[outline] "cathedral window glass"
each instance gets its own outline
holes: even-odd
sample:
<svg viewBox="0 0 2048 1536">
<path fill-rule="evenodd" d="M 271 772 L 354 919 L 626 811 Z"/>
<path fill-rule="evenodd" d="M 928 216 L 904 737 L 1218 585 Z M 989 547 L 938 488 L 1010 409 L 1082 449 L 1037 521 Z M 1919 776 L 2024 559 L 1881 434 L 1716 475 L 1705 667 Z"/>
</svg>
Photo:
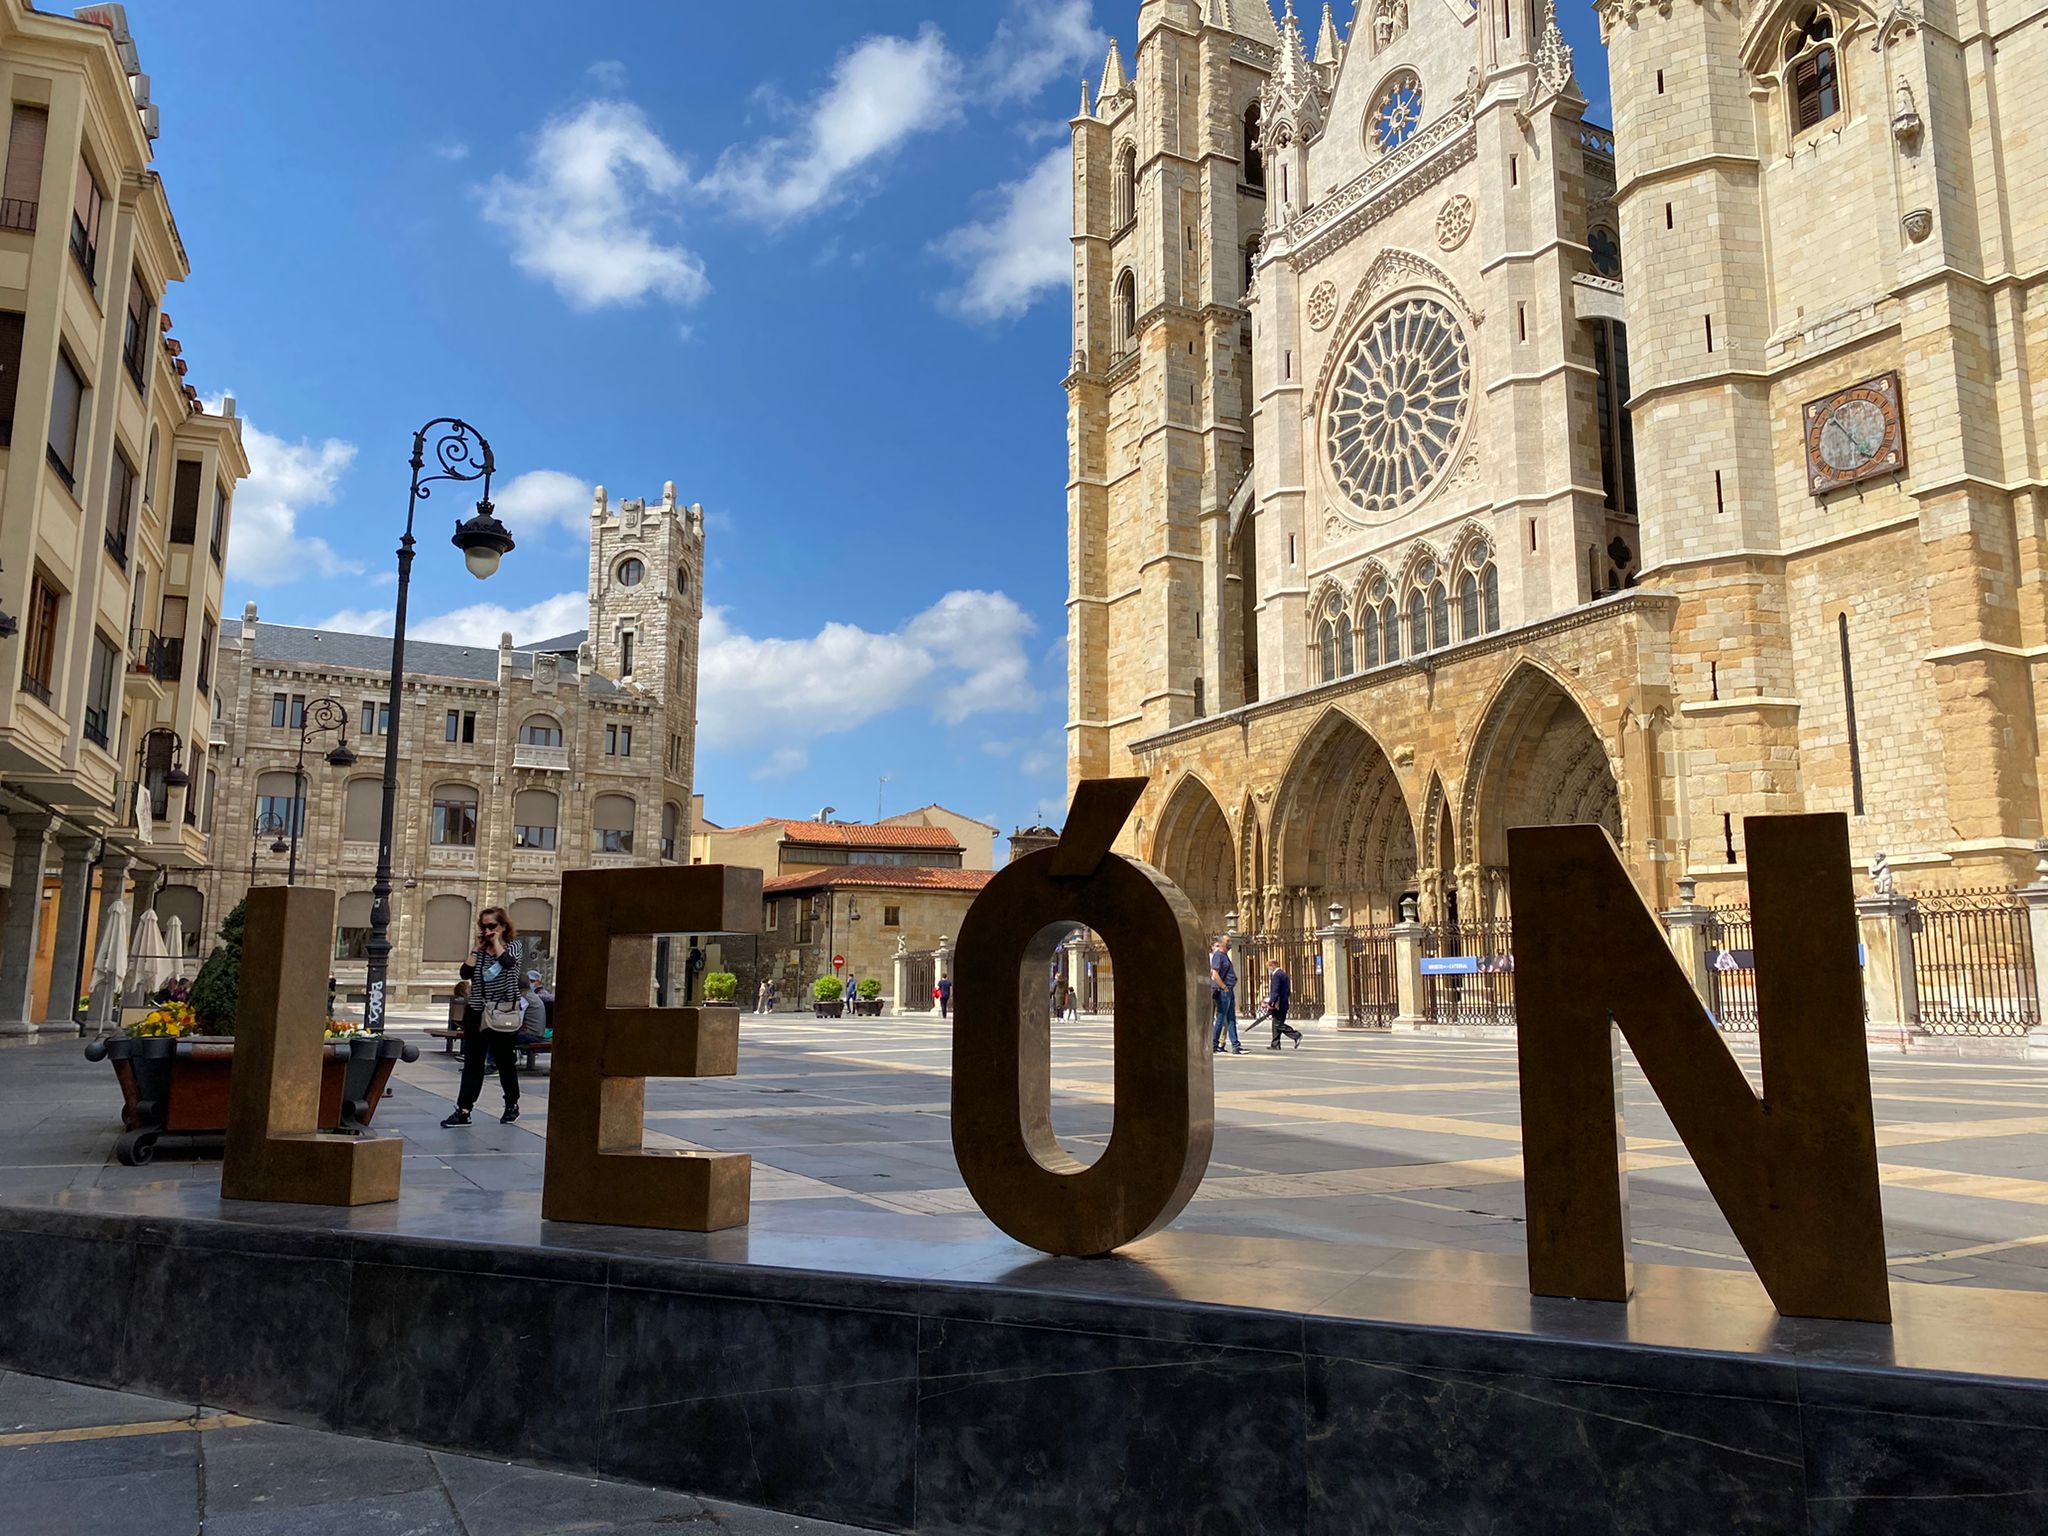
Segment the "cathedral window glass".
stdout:
<svg viewBox="0 0 2048 1536">
<path fill-rule="evenodd" d="M 1459 578 L 1459 596 L 1458 601 L 1460 638 L 1467 641 L 1481 635 L 1481 601 L 1478 581 L 1474 573 L 1467 571 Z"/>
<path fill-rule="evenodd" d="M 1441 580 L 1432 584 L 1429 593 L 1429 603 L 1431 642 L 1432 648 L 1441 648 L 1451 643 L 1447 590 Z"/>
<path fill-rule="evenodd" d="M 1392 663 L 1401 658 L 1400 628 L 1395 601 L 1390 597 L 1381 605 L 1380 614 L 1381 645 L 1384 663 Z"/>
<path fill-rule="evenodd" d="M 1481 579 L 1484 625 L 1487 633 L 1500 629 L 1500 606 L 1497 568 L 1490 560 L 1482 570 Z"/>
<path fill-rule="evenodd" d="M 1341 675 L 1346 676 L 1352 675 L 1357 669 L 1354 630 L 1348 614 L 1340 614 L 1337 620 L 1336 631 L 1338 659 Z"/>
<path fill-rule="evenodd" d="M 1369 132 L 1372 143 L 1382 152 L 1390 151 L 1407 142 L 1419 126 L 1422 109 L 1422 94 L 1418 78 L 1411 72 L 1404 71 L 1386 85 L 1373 106 L 1369 121 Z"/>
<path fill-rule="evenodd" d="M 1335 627 L 1326 619 L 1320 627 L 1318 637 L 1322 682 L 1334 681 L 1337 676 L 1337 642 Z"/>
<path fill-rule="evenodd" d="M 1253 188 L 1263 189 L 1265 185 L 1265 171 L 1262 154 L 1259 147 L 1260 113 L 1259 105 L 1255 100 L 1246 109 L 1243 120 L 1243 184 Z"/>
<path fill-rule="evenodd" d="M 1376 611 L 1368 610 L 1357 635 L 1360 643 L 1362 669 L 1370 670 L 1380 665 L 1380 629 Z"/>
<path fill-rule="evenodd" d="M 1784 77 L 1791 106 L 1793 132 L 1805 132 L 1835 115 L 1840 108 L 1840 91 L 1833 19 L 1823 10 L 1815 8 L 1807 10 L 1788 36 L 1784 51 L 1786 65 Z"/>
<path fill-rule="evenodd" d="M 1136 310 L 1134 273 L 1126 269 L 1118 279 L 1115 290 L 1115 308 L 1116 351 L 1119 356 L 1129 350 L 1134 343 Z"/>
<path fill-rule="evenodd" d="M 1425 593 L 1418 587 L 1411 592 L 1408 603 L 1408 647 L 1411 655 L 1420 655 L 1428 649 L 1429 641 Z"/>
<path fill-rule="evenodd" d="M 1333 385 L 1326 425 L 1326 445 L 1335 479 L 1352 501 L 1365 512 L 1391 512 L 1422 497 L 1442 475 L 1469 412 L 1469 347 L 1451 311 L 1432 298 L 1416 297 L 1395 302 L 1371 318 L 1354 340 Z"/>
<path fill-rule="evenodd" d="M 1114 221 L 1119 231 L 1135 219 L 1136 152 L 1134 146 L 1126 143 L 1118 153 L 1113 183 Z"/>
</svg>

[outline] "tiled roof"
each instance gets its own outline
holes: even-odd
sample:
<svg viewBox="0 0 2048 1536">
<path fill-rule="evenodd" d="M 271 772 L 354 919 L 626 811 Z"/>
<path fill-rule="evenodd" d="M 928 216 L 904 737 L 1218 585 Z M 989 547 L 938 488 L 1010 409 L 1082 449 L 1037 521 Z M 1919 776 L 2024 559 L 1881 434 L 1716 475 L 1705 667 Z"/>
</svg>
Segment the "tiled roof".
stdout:
<svg viewBox="0 0 2048 1536">
<path fill-rule="evenodd" d="M 872 865 L 865 865 L 801 872 L 764 881 L 763 895 L 792 894 L 812 890 L 853 886 L 944 891 L 978 892 L 994 877 L 991 871 Z"/>
<path fill-rule="evenodd" d="M 391 638 L 261 622 L 257 625 L 254 644 L 248 651 L 250 660 L 289 666 L 331 667 L 389 675 L 391 655 Z M 495 682 L 499 674 L 497 648 L 460 646 L 408 639 L 405 655 L 406 675 Z M 585 693 L 615 694 L 621 691 L 616 683 L 594 673 L 579 678 Z M 510 662 L 515 675 L 532 675 L 533 650 L 513 651 Z M 564 683 L 578 680 L 573 658 L 563 661 L 561 673 Z"/>
<path fill-rule="evenodd" d="M 898 814 L 883 820 L 882 825 L 899 825 L 907 824 L 901 819 L 929 812 L 936 812 L 970 822 L 977 826 L 985 827 L 993 833 L 999 829 L 995 826 L 936 803 L 930 803 Z"/>
<path fill-rule="evenodd" d="M 546 654 L 575 654 L 588 637 L 588 629 L 582 629 L 561 635 L 528 643 L 519 649 Z"/>
<path fill-rule="evenodd" d="M 950 831 L 943 827 L 810 822 L 778 818 L 769 818 L 737 828 L 728 829 L 729 833 L 751 832 L 773 826 L 781 828 L 786 841 L 800 844 L 845 847 L 915 848 L 957 850 L 961 846 Z"/>
</svg>

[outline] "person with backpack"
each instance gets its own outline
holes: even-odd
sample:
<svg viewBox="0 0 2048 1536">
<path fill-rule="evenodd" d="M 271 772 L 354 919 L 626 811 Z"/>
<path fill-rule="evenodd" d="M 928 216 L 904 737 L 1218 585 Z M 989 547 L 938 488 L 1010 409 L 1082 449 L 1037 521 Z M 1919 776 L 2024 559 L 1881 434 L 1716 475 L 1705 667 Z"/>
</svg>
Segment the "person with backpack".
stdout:
<svg viewBox="0 0 2048 1536">
<path fill-rule="evenodd" d="M 1227 936 L 1217 935 L 1209 958 L 1214 1014 L 1212 1049 L 1219 1053 L 1224 1049 L 1223 1041 L 1227 1031 L 1231 1052 L 1243 1054 L 1238 1038 L 1234 990 L 1237 979 L 1234 967 L 1229 956 Z"/>
</svg>

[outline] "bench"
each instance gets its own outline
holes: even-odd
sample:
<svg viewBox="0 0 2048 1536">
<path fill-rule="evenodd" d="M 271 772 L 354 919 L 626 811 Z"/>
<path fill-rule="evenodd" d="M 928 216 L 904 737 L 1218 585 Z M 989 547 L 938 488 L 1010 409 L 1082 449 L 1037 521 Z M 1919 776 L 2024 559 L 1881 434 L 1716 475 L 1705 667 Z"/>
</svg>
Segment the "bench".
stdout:
<svg viewBox="0 0 2048 1536">
<path fill-rule="evenodd" d="M 553 1046 L 553 1038 L 544 1038 L 537 1041 L 519 1041 L 518 1047 L 522 1055 L 522 1069 L 530 1072 L 537 1069 L 537 1056 L 551 1053 Z M 463 1039 L 463 1033 L 458 1027 L 426 1031 L 429 1038 L 441 1038 L 444 1042 L 444 1055 L 454 1055 L 456 1044 Z"/>
</svg>

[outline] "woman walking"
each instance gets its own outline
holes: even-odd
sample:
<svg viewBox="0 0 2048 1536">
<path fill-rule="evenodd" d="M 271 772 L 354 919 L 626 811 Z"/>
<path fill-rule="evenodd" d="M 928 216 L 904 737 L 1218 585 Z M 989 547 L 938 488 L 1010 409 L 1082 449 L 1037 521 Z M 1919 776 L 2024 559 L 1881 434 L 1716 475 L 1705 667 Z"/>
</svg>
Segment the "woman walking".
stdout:
<svg viewBox="0 0 2048 1536">
<path fill-rule="evenodd" d="M 459 972 L 469 984 L 468 1004 L 462 1020 L 464 1055 L 456 1110 L 441 1122 L 444 1128 L 470 1125 L 470 1112 L 481 1092 L 487 1059 L 496 1063 L 505 1106 L 500 1123 L 513 1123 L 518 1117 L 519 1090 L 516 1035 L 521 1023 L 525 947 L 503 907 L 487 907 L 479 916 L 477 942 Z"/>
</svg>

